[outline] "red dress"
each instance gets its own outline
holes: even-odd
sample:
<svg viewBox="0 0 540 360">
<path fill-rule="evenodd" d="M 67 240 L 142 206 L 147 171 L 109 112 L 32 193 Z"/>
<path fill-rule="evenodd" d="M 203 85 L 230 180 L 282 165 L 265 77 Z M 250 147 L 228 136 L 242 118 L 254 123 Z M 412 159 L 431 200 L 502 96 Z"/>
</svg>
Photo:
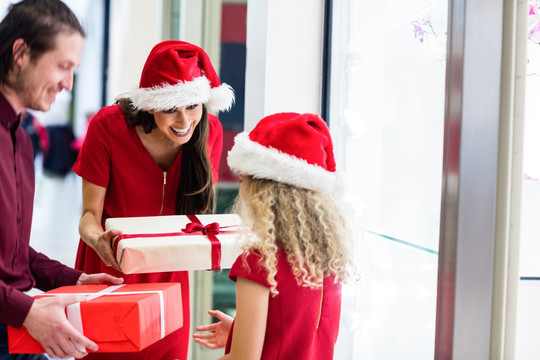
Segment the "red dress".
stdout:
<svg viewBox="0 0 540 360">
<path fill-rule="evenodd" d="M 168 171 L 164 172 L 157 164 L 143 145 L 135 129 L 129 125 L 119 106 L 109 106 L 100 110 L 90 122 L 85 140 L 73 169 L 79 176 L 96 185 L 107 188 L 103 208 L 102 227 L 108 217 L 126 217 L 174 215 L 177 187 L 180 177 L 181 152 Z M 182 328 L 138 353 L 91 353 L 84 359 L 186 359 L 190 334 L 189 280 L 187 271 L 138 274 L 123 274 L 105 265 L 93 249 L 80 240 L 75 267 L 87 273 L 98 273 L 103 272 L 123 277 L 126 283 L 179 282 L 182 287 L 183 318 L 184 322 Z M 208 114 L 209 124 L 208 150 L 213 168 L 213 180 L 217 180 L 223 140 L 223 129 L 217 117 Z"/>
<path fill-rule="evenodd" d="M 278 295 L 274 296 L 270 294 L 266 329 L 261 360 L 332 360 L 339 327 L 341 304 L 341 284 L 333 281 L 333 277 L 324 278 L 323 289 L 312 289 L 298 285 L 287 260 L 284 252 L 280 250 L 277 256 L 277 272 L 276 276 Z M 235 282 L 238 276 L 271 288 L 267 281 L 267 271 L 258 264 L 261 255 L 257 252 L 250 252 L 247 258 L 249 269 L 244 266 L 242 255 L 238 258 L 231 268 L 229 276 Z M 225 353 L 229 354 L 234 325 L 231 329 Z"/>
</svg>

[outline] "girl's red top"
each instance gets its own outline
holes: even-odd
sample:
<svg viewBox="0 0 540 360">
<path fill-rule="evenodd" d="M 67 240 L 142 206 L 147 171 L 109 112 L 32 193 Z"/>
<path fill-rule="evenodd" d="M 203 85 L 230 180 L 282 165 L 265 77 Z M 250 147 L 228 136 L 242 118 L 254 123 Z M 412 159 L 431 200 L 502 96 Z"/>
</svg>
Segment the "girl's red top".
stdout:
<svg viewBox="0 0 540 360">
<path fill-rule="evenodd" d="M 283 251 L 279 250 L 277 256 L 278 261 L 276 278 L 279 294 L 275 296 L 269 295 L 269 304 L 265 337 L 261 359 L 302 360 L 332 360 L 338 333 L 341 307 L 341 283 L 334 283 L 334 277 L 325 278 L 322 289 L 312 289 L 297 284 L 295 277 Z M 245 278 L 270 288 L 267 278 L 267 271 L 258 263 L 261 256 L 259 252 L 249 252 L 247 258 L 247 268 L 244 264 L 243 257 L 239 256 L 231 269 L 229 276 L 234 282 L 239 277 Z M 229 336 L 225 353 L 229 354 L 230 350 L 234 324 Z"/>
<path fill-rule="evenodd" d="M 103 208 L 102 227 L 108 217 L 131 217 L 169 215 L 175 215 L 175 202 L 178 183 L 181 175 L 180 170 L 181 152 L 168 171 L 164 172 L 157 164 L 143 145 L 135 129 L 128 122 L 118 105 L 102 108 L 90 121 L 85 140 L 73 169 L 79 176 L 94 184 L 107 189 Z M 93 249 L 80 240 L 75 267 L 87 273 L 95 273 L 104 272 L 125 278 L 125 283 L 177 282 L 182 285 L 183 324 L 182 328 L 138 353 L 91 353 L 84 359 L 186 359 L 189 340 L 190 318 L 188 271 L 138 274 L 123 274 L 105 265 Z M 223 141 L 223 129 L 217 117 L 208 114 L 209 124 L 208 151 L 212 163 L 214 183 L 217 179 Z"/>
</svg>

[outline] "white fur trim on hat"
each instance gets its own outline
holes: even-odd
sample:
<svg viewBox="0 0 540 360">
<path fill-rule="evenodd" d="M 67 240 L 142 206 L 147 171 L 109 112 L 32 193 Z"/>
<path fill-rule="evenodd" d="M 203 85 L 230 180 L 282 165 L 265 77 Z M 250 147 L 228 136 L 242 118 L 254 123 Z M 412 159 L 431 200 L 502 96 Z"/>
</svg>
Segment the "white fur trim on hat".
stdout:
<svg viewBox="0 0 540 360">
<path fill-rule="evenodd" d="M 222 83 L 220 86 L 212 88 L 210 91 L 210 97 L 208 103 L 209 108 L 215 111 L 226 111 L 230 110 L 235 101 L 235 95 L 232 87 L 225 83 Z"/>
<path fill-rule="evenodd" d="M 250 175 L 256 178 L 268 179 L 307 189 L 319 191 L 335 192 L 337 184 L 337 178 L 333 172 L 330 172 L 318 166 L 310 164 L 304 160 L 280 151 L 274 148 L 264 146 L 251 140 L 247 132 L 242 132 L 235 137 L 234 145 L 228 154 L 227 160 L 230 168 L 234 171 L 243 174 Z"/>
<path fill-rule="evenodd" d="M 131 95 L 131 99 L 136 109 L 148 111 L 162 111 L 195 104 L 204 104 L 208 103 L 209 108 L 214 111 L 229 110 L 234 100 L 234 93 L 231 87 L 226 84 L 222 84 L 217 88 L 212 89 L 209 81 L 206 77 L 202 76 L 186 83 L 181 81 L 175 85 L 164 84 L 163 86 L 148 88 L 138 88 L 133 91 Z"/>
</svg>

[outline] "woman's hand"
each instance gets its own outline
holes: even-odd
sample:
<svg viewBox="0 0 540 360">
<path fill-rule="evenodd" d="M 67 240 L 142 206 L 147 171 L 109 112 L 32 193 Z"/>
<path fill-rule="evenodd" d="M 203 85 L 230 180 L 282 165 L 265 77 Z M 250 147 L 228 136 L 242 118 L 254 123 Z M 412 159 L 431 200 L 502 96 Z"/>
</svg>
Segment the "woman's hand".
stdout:
<svg viewBox="0 0 540 360">
<path fill-rule="evenodd" d="M 114 238 L 122 233 L 120 230 L 112 229 L 95 236 L 91 237 L 87 243 L 93 248 L 100 257 L 106 266 L 111 267 L 121 272 L 121 268 L 115 258 L 113 251 L 112 244 Z"/>
<path fill-rule="evenodd" d="M 89 246 L 93 248 L 100 257 L 106 266 L 112 267 L 117 270 L 122 271 L 114 256 L 112 248 L 112 240 L 117 236 L 121 234 L 121 231 L 113 229 L 103 232 L 102 224 L 103 206 L 107 189 L 94 184 L 84 179 L 82 181 L 83 188 L 82 192 L 83 196 L 82 213 L 79 225 L 79 232 L 84 242 Z"/>
<path fill-rule="evenodd" d="M 212 316 L 218 318 L 220 321 L 216 323 L 196 327 L 196 331 L 203 332 L 210 332 L 208 333 L 194 333 L 193 336 L 195 342 L 204 346 L 210 349 L 215 349 L 224 348 L 226 345 L 230 329 L 232 325 L 234 318 L 218 310 L 209 310 L 208 313 Z"/>
</svg>

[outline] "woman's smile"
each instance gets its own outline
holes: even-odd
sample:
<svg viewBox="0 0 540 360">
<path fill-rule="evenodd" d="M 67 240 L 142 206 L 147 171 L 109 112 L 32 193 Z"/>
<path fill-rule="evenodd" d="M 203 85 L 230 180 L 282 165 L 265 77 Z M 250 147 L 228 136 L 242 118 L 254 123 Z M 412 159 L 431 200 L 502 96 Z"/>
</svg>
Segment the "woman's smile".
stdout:
<svg viewBox="0 0 540 360">
<path fill-rule="evenodd" d="M 191 128 L 191 123 L 189 126 L 183 129 L 178 128 L 170 126 L 173 132 L 175 135 L 180 137 L 184 136 L 188 134 Z"/>
<path fill-rule="evenodd" d="M 172 109 L 161 111 L 148 111 L 155 116 L 154 117 L 156 125 L 162 135 L 179 145 L 185 144 L 189 141 L 202 117 L 203 111 L 203 104 L 192 104 L 194 105 L 182 106 Z"/>
</svg>

